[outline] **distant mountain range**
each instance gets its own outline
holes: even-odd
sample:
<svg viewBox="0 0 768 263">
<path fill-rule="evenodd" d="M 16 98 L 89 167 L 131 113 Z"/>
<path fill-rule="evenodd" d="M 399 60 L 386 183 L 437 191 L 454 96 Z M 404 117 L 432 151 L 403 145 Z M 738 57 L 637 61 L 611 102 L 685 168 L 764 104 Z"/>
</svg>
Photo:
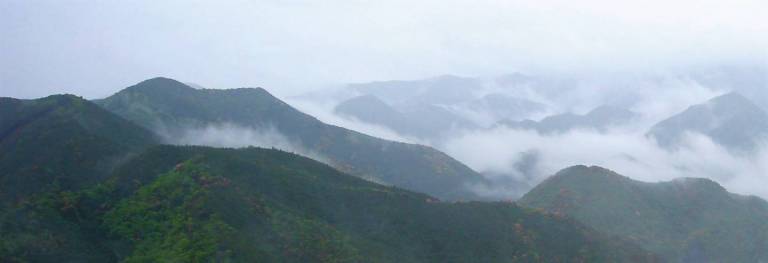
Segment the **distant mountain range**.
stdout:
<svg viewBox="0 0 768 263">
<path fill-rule="evenodd" d="M 528 118 L 535 115 L 544 113 L 548 110 L 548 106 L 541 103 L 526 99 L 503 94 L 504 93 L 489 93 L 481 97 L 455 106 L 458 112 L 470 115 L 484 115 L 489 122 L 501 120 L 516 120 Z"/>
<path fill-rule="evenodd" d="M 379 125 L 391 129 L 400 134 L 426 140 L 433 139 L 438 139 L 453 130 L 475 129 L 477 125 L 461 117 L 441 106 L 424 104 L 414 105 L 398 110 L 392 107 L 373 95 L 363 95 L 342 102 L 335 107 L 334 112 L 343 117 L 351 118 L 371 124 Z"/>
<path fill-rule="evenodd" d="M 346 88 L 356 92 L 362 95 L 372 95 L 381 99 L 391 105 L 395 106 L 424 104 L 429 105 L 450 105 L 468 101 L 475 97 L 475 92 L 482 88 L 483 82 L 477 79 L 461 77 L 449 75 L 419 80 L 405 81 L 396 80 L 394 81 L 383 81 L 364 83 L 349 84 Z"/>
<path fill-rule="evenodd" d="M 712 99 L 706 103 L 692 106 L 680 113 L 660 122 L 651 128 L 647 135 L 656 140 L 661 146 L 672 149 L 678 148 L 683 144 L 684 136 L 689 133 L 698 133 L 708 136 L 716 143 L 736 152 L 752 152 L 768 139 L 768 113 L 748 99 L 738 93 L 729 93 Z"/>
<path fill-rule="evenodd" d="M 598 131 L 604 131 L 609 128 L 630 123 L 630 122 L 639 118 L 639 114 L 633 112 L 622 108 L 611 106 L 602 106 L 596 108 L 584 115 L 579 115 L 571 113 L 560 114 L 547 117 L 538 122 L 533 120 L 515 121 L 505 120 L 501 121 L 496 125 L 517 129 L 525 129 L 534 130 L 540 133 L 545 134 L 561 133 L 576 129 L 586 129 Z"/>
<path fill-rule="evenodd" d="M 654 183 L 638 182 L 601 167 L 576 166 L 560 171 L 534 188 L 519 201 L 520 205 L 544 210 L 550 213 L 571 217 L 605 234 L 620 237 L 634 242 L 672 262 L 765 262 L 768 258 L 768 202 L 758 198 L 732 194 L 716 183 L 707 179 L 683 178 L 668 182 Z"/>
<path fill-rule="evenodd" d="M 392 129 L 399 134 L 432 142 L 439 142 L 443 139 L 461 131 L 474 130 L 485 127 L 503 119 L 521 119 L 543 113 L 548 109 L 546 105 L 526 99 L 499 93 L 485 91 L 487 83 L 478 79 L 446 75 L 428 79 L 408 81 L 390 81 L 350 84 L 344 88 L 351 94 L 361 94 L 339 102 L 333 111 L 340 116 Z M 513 85 L 515 81 L 503 79 L 505 85 Z"/>
</svg>

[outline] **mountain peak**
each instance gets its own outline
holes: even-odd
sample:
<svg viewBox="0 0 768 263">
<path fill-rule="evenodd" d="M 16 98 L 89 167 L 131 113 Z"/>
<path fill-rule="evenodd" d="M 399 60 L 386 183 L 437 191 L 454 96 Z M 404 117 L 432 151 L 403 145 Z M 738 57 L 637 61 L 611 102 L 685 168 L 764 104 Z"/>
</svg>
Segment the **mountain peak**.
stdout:
<svg viewBox="0 0 768 263">
<path fill-rule="evenodd" d="M 764 218 L 768 213 L 768 207 L 765 202 L 729 193 L 721 186 L 712 180 L 700 178 L 681 178 L 670 181 L 653 183 L 636 181 L 600 167 L 575 166 L 563 170 L 540 184 L 520 199 L 518 203 L 524 206 L 572 218 L 605 234 L 620 237 L 626 237 L 652 252 L 662 255 L 668 262 L 702 262 L 707 260 L 689 260 L 692 254 L 705 255 L 698 257 L 716 262 L 754 262 L 754 258 L 766 256 L 765 244 L 749 242 L 736 246 L 727 246 L 746 240 L 764 240 L 768 235 Z"/>
<path fill-rule="evenodd" d="M 148 79 L 126 88 L 111 96 L 103 100 L 96 100 L 102 104 L 121 99 L 125 94 L 129 97 L 139 94 L 141 96 L 152 100 L 173 100 L 178 102 L 187 103 L 191 101 L 203 99 L 206 96 L 218 96 L 216 97 L 226 96 L 236 98 L 240 101 L 247 100 L 250 98 L 257 98 L 275 102 L 280 101 L 262 87 L 247 87 L 231 89 L 205 89 L 207 88 L 198 89 L 176 80 L 170 78 L 160 77 Z"/>
<path fill-rule="evenodd" d="M 616 184 L 623 185 L 627 182 L 631 182 L 632 180 L 611 170 L 598 166 L 575 165 L 561 170 L 546 179 L 528 193 L 535 193 L 543 190 L 564 187 L 586 187 L 609 188 L 618 186 Z"/>
<path fill-rule="evenodd" d="M 79 96 L 71 94 L 53 94 L 55 95 L 51 95 L 38 99 L 41 101 L 56 101 L 62 103 L 68 103 L 80 101 L 85 101 L 85 99 Z"/>
<path fill-rule="evenodd" d="M 719 96 L 714 98 L 710 100 L 711 102 L 722 103 L 729 102 L 734 103 L 732 102 L 747 103 L 752 103 L 749 99 L 745 97 L 741 94 L 737 92 L 733 91 Z"/>
<path fill-rule="evenodd" d="M 353 117 L 358 118 L 363 121 L 378 123 L 382 121 L 388 125 L 394 125 L 394 123 L 390 123 L 384 120 L 395 118 L 401 118 L 400 113 L 375 95 L 367 94 L 352 98 L 342 102 L 335 106 L 334 112 Z"/>
<path fill-rule="evenodd" d="M 763 112 L 763 110 L 753 102 L 751 100 L 737 92 L 731 92 L 719 96 L 712 99 L 708 101 L 705 105 L 709 107 L 714 111 L 724 112 L 739 113 L 744 113 Z"/>
<path fill-rule="evenodd" d="M 762 109 L 747 98 L 736 92 L 732 92 L 711 99 L 705 103 L 691 106 L 683 112 L 662 121 L 652 127 L 648 135 L 654 137 L 661 146 L 673 149 L 683 145 L 685 134 L 689 132 L 700 133 L 709 137 L 715 142 L 729 149 L 738 152 L 748 153 L 755 150 L 758 142 L 768 137 L 768 114 Z"/>
<path fill-rule="evenodd" d="M 554 175 L 556 177 L 562 177 L 566 176 L 571 177 L 594 177 L 617 178 L 627 178 L 609 169 L 598 166 L 575 165 L 561 170 Z"/>
<path fill-rule="evenodd" d="M 615 106 L 607 105 L 596 107 L 584 116 L 589 119 L 597 125 L 613 124 L 620 123 L 624 123 L 632 120 L 638 118 L 638 114 L 632 111 L 625 108 Z"/>
<path fill-rule="evenodd" d="M 318 154 L 327 158 L 335 167 L 361 177 L 372 178 L 408 189 L 426 192 L 444 199 L 475 198 L 475 194 L 465 187 L 466 183 L 483 182 L 483 177 L 449 156 L 430 147 L 395 143 L 323 123 L 315 118 L 299 111 L 260 88 L 220 89 L 197 90 L 170 79 L 158 78 L 143 82 L 131 87 L 135 92 L 123 91 L 99 102 L 103 107 L 127 119 L 163 134 L 171 142 L 177 141 L 191 130 L 228 124 L 255 130 L 273 130 L 308 155 Z M 396 160 L 403 160 L 400 165 L 389 165 Z"/>
<path fill-rule="evenodd" d="M 159 85 L 163 84 L 168 85 L 180 85 L 189 87 L 188 86 L 188 85 L 174 79 L 169 78 L 165 77 L 155 77 L 143 81 L 138 84 L 142 85 L 140 84 L 147 85 Z"/>
<path fill-rule="evenodd" d="M 142 90 L 158 90 L 162 89 L 165 90 L 178 91 L 193 90 L 195 89 L 183 83 L 173 79 L 162 77 L 157 77 L 148 79 L 138 83 L 123 90 L 129 91 Z"/>
<path fill-rule="evenodd" d="M 706 178 L 685 177 L 681 178 L 677 178 L 669 182 L 671 183 L 683 189 L 683 190 L 690 189 L 698 190 L 702 191 L 705 190 L 708 192 L 727 192 L 727 190 L 718 183 L 710 179 Z"/>
</svg>

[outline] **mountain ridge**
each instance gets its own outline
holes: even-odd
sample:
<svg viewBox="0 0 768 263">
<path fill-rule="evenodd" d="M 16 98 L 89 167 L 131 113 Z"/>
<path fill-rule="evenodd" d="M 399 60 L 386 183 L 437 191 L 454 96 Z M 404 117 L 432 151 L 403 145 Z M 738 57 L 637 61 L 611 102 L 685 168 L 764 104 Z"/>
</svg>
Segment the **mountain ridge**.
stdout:
<svg viewBox="0 0 768 263">
<path fill-rule="evenodd" d="M 51 187 L 66 187 L 92 181 L 86 178 L 108 171 L 112 165 L 107 165 L 103 162 L 116 163 L 123 159 L 126 153 L 136 152 L 157 142 L 158 138 L 143 128 L 119 117 L 84 99 L 73 95 L 53 95 L 39 99 L 23 100 L 3 98 L 0 108 L 0 169 L 0 194 L 9 194 L 18 198 Z M 43 180 L 43 174 L 59 178 L 52 182 Z M 41 153 L 36 152 L 38 148 L 48 149 Z M 28 187 L 34 182 L 35 187 Z M 4 196 L 11 199 L 15 197 Z M 81 179 L 75 180 L 75 176 Z"/>
<path fill-rule="evenodd" d="M 502 120 L 496 124 L 496 127 L 507 127 L 515 129 L 523 129 L 534 130 L 540 133 L 546 134 L 561 133 L 576 129 L 593 129 L 602 132 L 614 126 L 627 123 L 639 117 L 638 114 L 623 108 L 612 106 L 604 105 L 596 108 L 583 115 L 572 113 L 563 113 L 546 117 L 540 121 L 527 120 L 519 121 Z"/>
<path fill-rule="evenodd" d="M 262 89 L 213 90 L 196 90 L 174 80 L 163 78 L 156 78 L 135 85 L 97 102 L 103 107 L 158 133 L 167 134 L 169 138 L 180 137 L 188 129 L 224 123 L 232 123 L 248 128 L 274 128 L 281 134 L 308 150 L 316 152 L 327 158 L 333 166 L 343 171 L 366 178 L 374 178 L 381 182 L 431 194 L 443 199 L 478 199 L 479 197 L 468 189 L 467 185 L 484 183 L 483 177 L 449 156 L 430 147 L 389 141 L 377 138 L 339 127 L 323 123 L 311 116 L 300 112 Z"/>
<path fill-rule="evenodd" d="M 670 149 L 676 149 L 682 146 L 683 136 L 687 133 L 699 133 L 708 137 L 718 144 L 736 153 L 748 153 L 757 150 L 759 144 L 768 138 L 768 113 L 745 97 L 735 91 L 711 99 L 704 103 L 691 106 L 682 112 L 659 122 L 650 129 L 646 135 L 656 140 L 660 146 Z"/>
<path fill-rule="evenodd" d="M 18 123 L 27 121 L 27 125 L 0 140 L 0 175 L 16 177 L 25 175 L 24 169 L 16 169 L 17 161 L 43 167 L 48 173 L 35 173 L 34 177 L 50 181 L 70 170 L 57 162 L 76 166 L 71 178 L 82 182 L 72 185 L 60 184 L 28 192 L 20 202 L 0 202 L 0 262 L 128 262 L 171 261 L 194 262 L 213 261 L 248 262 L 255 259 L 268 262 L 359 262 L 369 258 L 381 262 L 465 262 L 470 260 L 495 261 L 561 261 L 570 260 L 655 262 L 655 257 L 632 244 L 602 236 L 576 222 L 543 214 L 508 203 L 445 203 L 424 194 L 372 183 L 338 171 L 327 165 L 292 153 L 263 148 L 221 149 L 207 147 L 157 145 L 152 133 L 86 100 L 73 96 L 54 96 L 27 101 L 0 98 L 0 118 L 0 128 L 19 129 Z M 106 156 L 130 154 L 112 168 L 81 172 L 104 162 Z M 35 186 L 35 182 L 27 182 L 23 187 Z M 35 163 L 40 155 L 46 162 Z"/>
</svg>

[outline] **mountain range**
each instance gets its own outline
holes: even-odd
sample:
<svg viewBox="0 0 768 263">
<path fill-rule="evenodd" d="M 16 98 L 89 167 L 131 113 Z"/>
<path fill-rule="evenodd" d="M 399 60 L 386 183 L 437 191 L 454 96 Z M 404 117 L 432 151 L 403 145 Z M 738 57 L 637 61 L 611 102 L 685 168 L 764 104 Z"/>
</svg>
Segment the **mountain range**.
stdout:
<svg viewBox="0 0 768 263">
<path fill-rule="evenodd" d="M 474 129 L 478 128 L 476 124 L 455 114 L 448 109 L 437 105 L 421 104 L 414 105 L 402 108 L 398 110 L 373 95 L 362 95 L 342 102 L 334 108 L 334 113 L 343 117 L 352 118 L 356 120 L 371 124 L 378 125 L 391 129 L 399 134 L 424 140 L 437 140 L 455 130 Z"/>
<path fill-rule="evenodd" d="M 534 130 L 540 133 L 545 134 L 563 133 L 575 129 L 588 129 L 602 132 L 610 128 L 629 123 L 639 118 L 639 114 L 633 112 L 629 110 L 613 106 L 600 106 L 583 115 L 568 113 L 554 115 L 546 117 L 540 121 L 526 120 L 520 121 L 502 120 L 496 125 L 508 128 Z"/>
<path fill-rule="evenodd" d="M 485 178 L 448 156 L 430 147 L 383 140 L 322 122 L 291 107 L 260 88 L 217 90 L 190 87 L 173 79 L 155 78 L 133 85 L 105 99 L 89 101 L 73 95 L 57 95 L 31 100 L 0 98 L 0 262 L 249 262 L 255 259 L 266 262 L 762 262 L 768 260 L 768 203 L 760 198 L 730 193 L 709 179 L 685 178 L 656 183 L 638 182 L 601 167 L 574 166 L 561 171 L 542 182 L 516 202 L 481 201 L 468 186 L 489 183 Z M 735 138 L 754 142 L 759 139 L 761 111 L 739 94 L 729 94 L 692 108 L 656 126 L 671 130 L 692 130 L 714 138 Z M 295 153 L 257 147 L 217 148 L 190 145 L 194 140 L 178 140 L 202 134 L 190 131 L 213 131 L 213 137 L 232 135 L 210 126 L 272 132 L 287 140 Z M 602 130 L 637 116 L 620 108 L 600 107 L 585 115 L 566 115 L 548 120 L 547 132 L 586 127 Z M 374 94 L 360 97 L 359 107 L 372 106 L 371 118 L 390 117 L 396 121 L 398 111 Z M 446 96 L 438 101 L 453 101 L 459 96 Z M 393 115 L 379 116 L 377 111 L 389 111 Z M 712 139 L 729 146 L 729 139 Z"/>
<path fill-rule="evenodd" d="M 260 88 L 246 88 L 227 90 L 195 89 L 175 80 L 163 78 L 154 78 L 127 88 L 107 98 L 95 102 L 111 112 L 164 136 L 169 141 L 184 136 L 187 131 L 227 124 L 255 130 L 274 130 L 305 151 L 318 154 L 334 167 L 342 171 L 384 184 L 394 185 L 406 189 L 427 193 L 442 199 L 453 200 L 470 200 L 480 198 L 467 189 L 468 185 L 485 183 L 483 177 L 464 165 L 445 154 L 430 147 L 384 140 L 339 127 L 326 124 L 293 108 Z"/>
<path fill-rule="evenodd" d="M 457 132 L 477 129 L 488 126 L 504 119 L 525 119 L 537 114 L 542 114 L 548 110 L 547 105 L 527 99 L 493 91 L 485 86 L 493 85 L 479 79 L 446 75 L 427 79 L 407 81 L 390 81 L 350 84 L 342 88 L 349 94 L 358 94 L 349 98 L 339 101 L 334 109 L 334 113 L 352 119 L 389 128 L 400 134 L 431 142 L 435 144 Z M 519 83 L 510 79 L 499 79 L 496 82 L 511 86 Z"/>
<path fill-rule="evenodd" d="M 0 262 L 249 262 L 255 260 L 266 262 L 510 262 L 628 262 L 657 262 L 658 258 L 632 243 L 602 235 L 570 219 L 538 212 L 505 202 L 442 202 L 431 196 L 371 182 L 341 172 L 328 165 L 292 153 L 262 148 L 220 149 L 206 147 L 159 145 L 161 139 L 148 130 L 81 98 L 69 95 L 57 95 L 35 100 L 0 99 L 0 120 L 2 147 L 0 161 L 3 183 L 0 219 Z M 194 122 L 195 119 L 165 115 L 146 119 L 164 118 Z"/>
</svg>

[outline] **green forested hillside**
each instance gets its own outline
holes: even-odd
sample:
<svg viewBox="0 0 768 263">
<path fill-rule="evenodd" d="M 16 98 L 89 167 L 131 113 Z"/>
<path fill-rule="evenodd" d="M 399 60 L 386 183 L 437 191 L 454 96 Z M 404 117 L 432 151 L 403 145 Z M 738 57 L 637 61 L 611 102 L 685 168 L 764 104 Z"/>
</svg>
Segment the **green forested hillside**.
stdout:
<svg viewBox="0 0 768 263">
<path fill-rule="evenodd" d="M 135 158 L 116 171 L 113 177 L 104 183 L 34 201 L 40 206 L 55 211 L 80 234 L 103 238 L 94 240 L 92 254 L 100 253 L 111 261 L 142 262 L 172 261 L 185 262 L 218 261 L 251 262 L 256 259 L 260 262 L 559 262 L 652 261 L 651 256 L 632 245 L 604 238 L 569 220 L 524 209 L 510 203 L 443 203 L 424 195 L 375 184 L 341 173 L 325 165 L 300 156 L 275 150 L 252 148 L 236 150 L 199 147 L 158 146 Z M 78 252 L 71 248 L 62 253 Z"/>
<path fill-rule="evenodd" d="M 61 95 L 35 100 L 2 99 L 0 106 L 2 145 L 0 169 L 3 180 L 0 219 L 0 262 L 378 262 L 586 262 L 653 261 L 653 257 L 640 248 L 622 241 L 606 238 L 570 220 L 521 208 L 511 203 L 445 203 L 426 195 L 372 183 L 340 172 L 326 165 L 297 155 L 276 150 L 250 148 L 237 150 L 200 147 L 156 145 L 155 135 L 76 96 Z"/>
<path fill-rule="evenodd" d="M 633 241 L 673 262 L 765 262 L 768 258 L 768 203 L 756 197 L 741 196 L 729 193 L 715 182 L 705 179 L 683 178 L 668 182 L 656 183 L 638 182 L 599 167 L 575 166 L 561 171 L 532 190 L 519 201 L 521 205 L 545 210 L 555 214 L 569 216 L 604 233 Z"/>
<path fill-rule="evenodd" d="M 484 183 L 483 177 L 449 156 L 430 147 L 387 141 L 335 126 L 326 124 L 293 108 L 259 88 L 247 88 L 227 90 L 195 89 L 177 81 L 164 78 L 154 78 L 127 88 L 97 103 L 109 110 L 170 138 L 181 137 L 186 130 L 218 124 L 233 124 L 249 128 L 261 129 L 272 128 L 307 150 L 320 155 L 336 168 L 351 174 L 415 191 L 427 193 L 442 199 L 455 200 L 478 199 L 466 186 Z"/>
<path fill-rule="evenodd" d="M 152 133 L 117 116 L 84 99 L 71 95 L 55 95 L 35 100 L 21 100 L 9 98 L 0 98 L 0 196 L 5 201 L 17 201 L 28 194 L 49 189 L 70 189 L 97 181 L 117 163 L 128 157 L 130 153 L 138 151 L 158 141 Z"/>
<path fill-rule="evenodd" d="M 84 99 L 70 95 L 56 95 L 34 100 L 21 100 L 9 98 L 0 98 L 0 238 L 0 261 L 7 262 L 10 254 L 30 262 L 49 261 L 88 261 L 97 262 L 105 259 L 104 254 L 91 252 L 100 250 L 98 242 L 91 242 L 91 232 L 81 230 L 92 226 L 67 221 L 67 217 L 79 215 L 69 213 L 69 204 L 73 197 L 71 193 L 106 180 L 114 167 L 156 142 L 155 136 L 141 127 L 125 120 Z M 53 203 L 58 204 L 56 208 L 51 207 Z"/>
</svg>

